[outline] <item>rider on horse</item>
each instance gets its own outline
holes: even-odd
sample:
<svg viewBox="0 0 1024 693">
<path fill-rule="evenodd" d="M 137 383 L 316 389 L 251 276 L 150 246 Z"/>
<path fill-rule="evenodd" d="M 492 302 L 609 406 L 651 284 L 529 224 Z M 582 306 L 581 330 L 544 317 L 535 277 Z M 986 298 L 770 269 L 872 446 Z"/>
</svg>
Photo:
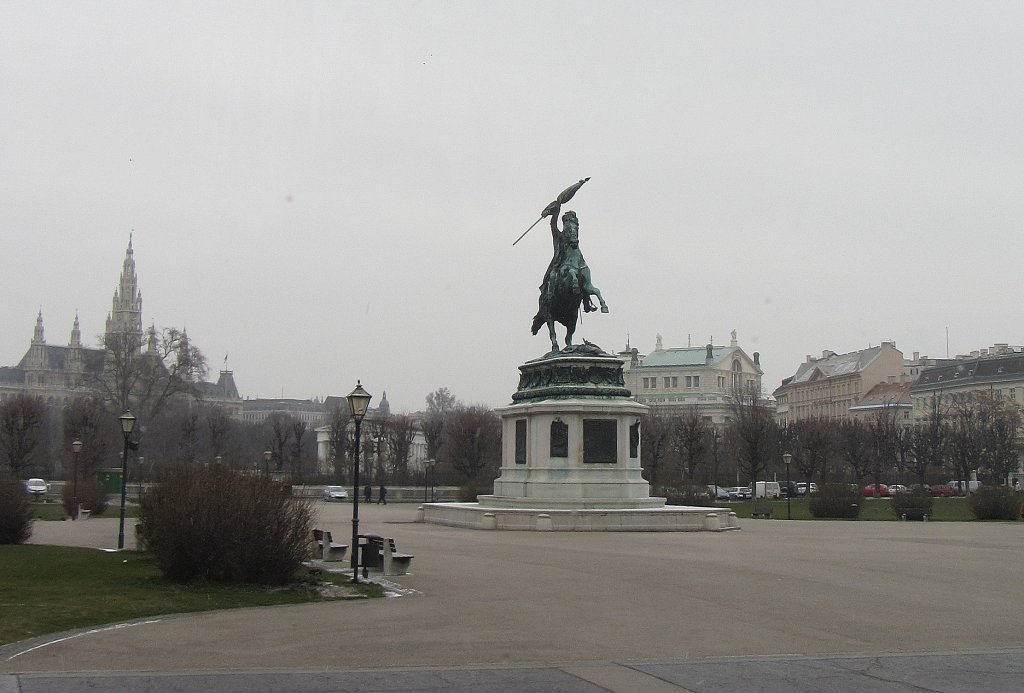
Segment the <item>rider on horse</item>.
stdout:
<svg viewBox="0 0 1024 693">
<path fill-rule="evenodd" d="M 579 223 L 575 212 L 567 211 L 562 217 L 564 231 L 559 231 L 557 222 L 560 205 L 556 200 L 544 210 L 543 217 L 550 214 L 553 246 L 553 258 L 549 264 L 540 288 L 539 309 L 533 321 L 532 333 L 536 334 L 544 323 L 548 325 L 553 351 L 558 351 L 558 343 L 553 322 L 559 322 L 566 326 L 566 346 L 570 346 L 581 305 L 586 313 L 597 310 L 589 296 L 594 295 L 599 299 L 601 312 L 608 313 L 608 307 L 600 292 L 591 282 L 590 270 L 579 248 Z"/>
</svg>

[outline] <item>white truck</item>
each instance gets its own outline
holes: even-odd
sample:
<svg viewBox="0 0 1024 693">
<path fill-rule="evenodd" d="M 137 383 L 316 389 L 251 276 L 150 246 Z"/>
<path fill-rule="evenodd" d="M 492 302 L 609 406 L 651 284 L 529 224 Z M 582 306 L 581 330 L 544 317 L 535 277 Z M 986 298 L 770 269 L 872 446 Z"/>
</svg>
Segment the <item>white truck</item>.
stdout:
<svg viewBox="0 0 1024 693">
<path fill-rule="evenodd" d="M 756 484 L 754 496 L 756 498 L 776 499 L 781 497 L 781 489 L 779 483 L 775 481 L 758 481 Z"/>
</svg>

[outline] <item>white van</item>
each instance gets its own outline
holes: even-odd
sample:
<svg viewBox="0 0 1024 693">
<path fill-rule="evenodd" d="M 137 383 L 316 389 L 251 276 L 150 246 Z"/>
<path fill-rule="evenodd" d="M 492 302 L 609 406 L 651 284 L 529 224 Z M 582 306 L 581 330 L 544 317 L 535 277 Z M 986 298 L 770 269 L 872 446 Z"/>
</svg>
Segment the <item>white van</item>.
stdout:
<svg viewBox="0 0 1024 693">
<path fill-rule="evenodd" d="M 963 495 L 963 482 L 955 480 L 952 480 L 947 483 L 951 487 L 959 494 Z M 977 491 L 981 484 L 979 481 L 968 481 L 967 484 L 968 492 L 972 494 Z"/>
<path fill-rule="evenodd" d="M 755 494 L 755 498 L 777 499 L 781 497 L 781 489 L 779 483 L 774 481 L 765 482 L 759 481 L 756 483 Z"/>
</svg>

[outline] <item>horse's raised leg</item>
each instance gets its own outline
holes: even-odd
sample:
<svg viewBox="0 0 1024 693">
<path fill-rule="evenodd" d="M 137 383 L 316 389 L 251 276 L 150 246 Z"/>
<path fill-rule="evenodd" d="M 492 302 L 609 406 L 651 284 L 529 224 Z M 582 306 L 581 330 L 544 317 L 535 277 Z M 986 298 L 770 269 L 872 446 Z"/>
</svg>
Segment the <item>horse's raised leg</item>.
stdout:
<svg viewBox="0 0 1024 693">
<path fill-rule="evenodd" d="M 602 313 L 608 313 L 609 309 L 599 289 L 592 285 L 593 284 L 588 283 L 585 288 L 586 291 L 591 294 L 597 296 L 600 304 Z"/>
<path fill-rule="evenodd" d="M 601 308 L 601 313 L 608 313 L 609 309 L 599 289 L 592 284 L 589 268 L 584 268 L 582 273 L 583 283 L 582 289 L 585 295 L 594 295 L 598 298 Z"/>
</svg>

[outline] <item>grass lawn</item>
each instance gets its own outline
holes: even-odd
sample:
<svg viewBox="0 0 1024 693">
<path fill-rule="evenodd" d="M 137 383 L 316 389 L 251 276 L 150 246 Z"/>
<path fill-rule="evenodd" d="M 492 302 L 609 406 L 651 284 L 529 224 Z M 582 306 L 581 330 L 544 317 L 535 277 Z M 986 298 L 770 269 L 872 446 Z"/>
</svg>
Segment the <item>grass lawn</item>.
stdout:
<svg viewBox="0 0 1024 693">
<path fill-rule="evenodd" d="M 933 515 L 929 517 L 929 521 L 974 521 L 966 497 L 933 498 Z M 891 509 L 890 499 L 863 498 L 861 504 L 860 521 L 896 521 L 897 519 Z M 807 498 L 794 498 L 792 502 L 792 519 L 809 520 L 815 519 L 810 512 Z M 750 518 L 754 504 L 753 500 L 723 503 L 741 518 Z M 773 519 L 787 519 L 787 501 L 784 499 L 769 501 L 773 511 Z"/>
<path fill-rule="evenodd" d="M 167 582 L 147 554 L 142 552 L 104 552 L 92 549 L 34 545 L 2 545 L 0 549 L 0 645 L 64 630 L 112 623 L 149 616 L 230 608 L 286 604 L 328 600 L 315 589 L 319 583 L 328 582 L 345 586 L 348 596 L 339 598 L 361 598 L 381 596 L 381 588 L 372 584 L 352 585 L 347 577 L 335 574 L 303 572 L 296 584 L 283 588 L 205 583 L 178 585 Z"/>
</svg>

